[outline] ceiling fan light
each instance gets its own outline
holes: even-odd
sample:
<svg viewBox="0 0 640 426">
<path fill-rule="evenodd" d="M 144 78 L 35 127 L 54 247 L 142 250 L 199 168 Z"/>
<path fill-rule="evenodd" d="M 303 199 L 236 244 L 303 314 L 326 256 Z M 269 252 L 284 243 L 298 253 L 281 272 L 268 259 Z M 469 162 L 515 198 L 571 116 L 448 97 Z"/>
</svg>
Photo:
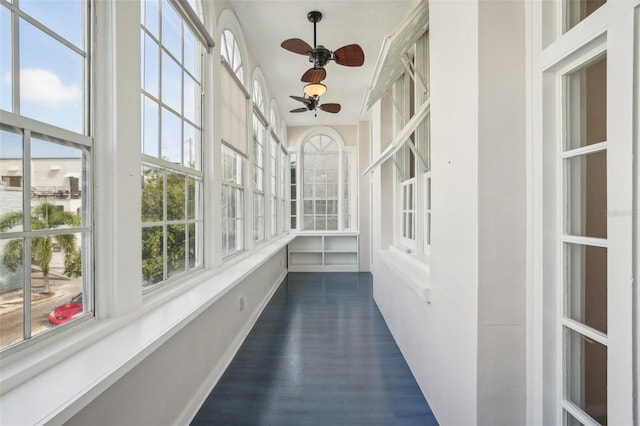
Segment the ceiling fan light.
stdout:
<svg viewBox="0 0 640 426">
<path fill-rule="evenodd" d="M 324 84 L 318 83 L 311 83 L 304 86 L 304 92 L 307 96 L 317 98 L 315 97 L 320 97 L 326 93 L 327 89 L 327 88 Z"/>
</svg>

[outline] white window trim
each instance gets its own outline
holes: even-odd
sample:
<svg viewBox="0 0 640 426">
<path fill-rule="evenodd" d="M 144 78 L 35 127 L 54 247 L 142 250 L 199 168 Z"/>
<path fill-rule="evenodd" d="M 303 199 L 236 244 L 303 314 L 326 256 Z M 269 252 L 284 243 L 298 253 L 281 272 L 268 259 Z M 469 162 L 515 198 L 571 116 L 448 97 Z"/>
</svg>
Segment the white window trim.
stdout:
<svg viewBox="0 0 640 426">
<path fill-rule="evenodd" d="M 391 158 L 392 158 L 406 143 L 417 158 L 424 162 L 424 160 L 409 137 L 416 129 L 419 124 L 425 119 L 430 110 L 430 100 L 427 100 L 422 104 L 420 108 L 401 130 L 393 139 L 391 142 L 375 160 L 360 174 L 365 177 L 368 173 L 372 173 L 385 162 Z"/>
<path fill-rule="evenodd" d="M 558 363 L 558 349 L 552 359 L 548 356 L 550 339 L 559 342 L 559 337 L 548 335 L 544 326 L 549 314 L 562 319 L 561 306 L 545 309 L 554 302 L 544 284 L 558 279 L 557 253 L 548 253 L 557 249 L 558 244 L 547 244 L 548 239 L 557 236 L 562 224 L 560 215 L 549 211 L 562 201 L 557 195 L 550 194 L 550 188 L 557 190 L 560 168 L 559 147 L 545 147 L 544 140 L 559 141 L 559 109 L 563 101 L 558 91 L 558 81 L 552 81 L 566 63 L 580 64 L 598 49 L 597 44 L 606 38 L 615 41 L 607 46 L 607 138 L 610 143 L 606 153 L 608 166 L 608 225 L 607 239 L 616 256 L 610 256 L 608 270 L 609 295 L 608 324 L 608 424 L 634 424 L 633 412 L 640 410 L 638 399 L 633 396 L 639 377 L 632 369 L 638 348 L 633 346 L 633 298 L 630 293 L 632 286 L 612 284 L 628 283 L 633 274 L 633 239 L 639 237 L 630 231 L 638 219 L 624 213 L 616 217 L 611 212 L 632 212 L 637 203 L 638 194 L 624 185 L 615 187 L 613 182 L 633 184 L 633 162 L 628 158 L 634 143 L 633 126 L 628 125 L 638 116 L 638 90 L 629 90 L 629 86 L 638 76 L 637 60 L 640 55 L 637 43 L 640 1 L 608 2 L 563 36 L 562 2 L 528 2 L 526 6 L 529 73 L 527 77 L 528 96 L 527 163 L 527 203 L 531 213 L 527 218 L 527 264 L 527 352 L 532 355 L 527 364 L 527 425 L 532 426 L 551 422 L 560 424 L 563 420 L 558 381 L 561 377 L 557 370 L 545 369 L 549 362 Z"/>
</svg>

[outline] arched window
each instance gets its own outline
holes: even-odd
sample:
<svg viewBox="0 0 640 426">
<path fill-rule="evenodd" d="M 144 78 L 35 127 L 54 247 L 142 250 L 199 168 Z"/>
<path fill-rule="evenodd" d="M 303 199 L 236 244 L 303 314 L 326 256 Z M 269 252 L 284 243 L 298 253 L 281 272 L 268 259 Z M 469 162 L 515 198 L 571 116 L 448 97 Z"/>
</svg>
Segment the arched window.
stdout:
<svg viewBox="0 0 640 426">
<path fill-rule="evenodd" d="M 245 185 L 242 170 L 246 165 L 246 160 L 249 154 L 247 127 L 247 105 L 250 95 L 245 86 L 242 58 L 238 42 L 234 34 L 227 29 L 222 32 L 221 43 L 221 53 L 225 63 L 222 72 L 222 162 L 223 174 L 221 199 L 222 219 L 222 256 L 227 257 L 245 249 L 244 232 L 244 223 L 245 213 L 244 209 Z"/>
<path fill-rule="evenodd" d="M 233 72 L 242 83 L 244 80 L 244 73 L 242 61 L 238 44 L 233 33 L 229 29 L 222 31 L 221 54 L 231 68 Z"/>
<path fill-rule="evenodd" d="M 341 145 L 330 136 L 325 134 L 316 134 L 307 139 L 302 146 L 302 217 L 301 230 L 336 230 L 348 228 L 351 224 L 345 222 L 343 215 L 348 214 L 351 210 L 345 201 L 351 197 L 344 197 L 349 191 L 340 191 L 340 181 L 348 189 L 350 180 L 348 174 L 350 167 L 341 167 L 341 157 L 349 154 L 341 152 Z"/>
<path fill-rule="evenodd" d="M 253 82 L 253 87 L 252 98 L 254 106 L 261 112 L 264 114 L 265 112 L 265 105 L 262 87 L 260 83 L 256 79 Z"/>
</svg>

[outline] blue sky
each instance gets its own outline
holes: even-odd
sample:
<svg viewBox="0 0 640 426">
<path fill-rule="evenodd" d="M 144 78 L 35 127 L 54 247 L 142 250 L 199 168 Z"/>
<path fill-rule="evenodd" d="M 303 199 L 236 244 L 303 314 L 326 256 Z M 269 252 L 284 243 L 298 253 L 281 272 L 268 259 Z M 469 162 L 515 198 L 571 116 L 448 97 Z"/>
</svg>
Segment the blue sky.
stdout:
<svg viewBox="0 0 640 426">
<path fill-rule="evenodd" d="M 22 115 L 77 132 L 83 133 L 83 57 L 20 17 L 18 28 L 20 39 L 19 53 L 20 95 L 19 104 Z M 20 0 L 21 9 L 79 48 L 83 50 L 82 29 L 82 10 L 81 2 L 68 0 Z M 11 53 L 13 48 L 11 34 L 11 13 L 7 8 L 0 6 L 0 107 L 5 110 L 12 111 L 12 83 L 16 76 L 12 75 Z M 69 150 L 48 143 L 42 144 L 34 142 L 32 146 L 33 156 L 44 156 L 61 157 L 69 154 Z M 9 134 L 2 131 L 0 156 L 5 157 L 20 156 L 21 152 L 16 150 Z"/>
</svg>

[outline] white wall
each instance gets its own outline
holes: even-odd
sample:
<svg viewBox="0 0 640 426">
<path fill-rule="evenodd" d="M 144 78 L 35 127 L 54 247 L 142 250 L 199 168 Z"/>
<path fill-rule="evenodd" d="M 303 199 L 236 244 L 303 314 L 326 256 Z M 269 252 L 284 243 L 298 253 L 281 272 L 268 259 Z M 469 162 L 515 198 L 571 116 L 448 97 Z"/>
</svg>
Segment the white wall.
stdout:
<svg viewBox="0 0 640 426">
<path fill-rule="evenodd" d="M 107 425 L 122 424 L 124 418 L 129 425 L 154 425 L 187 424 L 194 415 L 225 369 L 286 272 L 285 250 L 283 249 L 222 297 L 209 308 L 126 374 L 68 421 L 66 425 Z M 246 306 L 241 312 L 239 300 L 241 295 L 245 296 Z"/>
<path fill-rule="evenodd" d="M 403 275 L 393 267 L 374 258 L 374 298 L 441 425 L 518 425 L 524 423 L 525 405 L 524 251 L 525 247 L 524 66 L 524 9 L 521 3 L 506 1 L 437 1 L 430 1 L 432 188 L 432 241 L 428 281 L 431 288 L 431 304 L 421 301 L 403 281 Z M 386 198 L 383 194 L 374 209 L 383 208 Z M 392 226 L 381 220 L 382 234 Z M 381 114 L 382 120 L 389 120 L 388 116 Z M 378 185 L 385 186 L 385 177 Z M 373 108 L 374 124 L 377 110 Z"/>
<path fill-rule="evenodd" d="M 357 190 L 358 197 L 357 201 L 358 211 L 358 225 L 360 233 L 359 238 L 359 270 L 362 272 L 367 272 L 371 270 L 370 249 L 371 245 L 370 228 L 371 224 L 370 193 L 371 186 L 369 176 L 362 176 L 361 173 L 370 163 L 370 145 L 371 143 L 369 122 L 361 121 L 358 127 L 358 167 L 355 174 L 358 182 Z"/>
<path fill-rule="evenodd" d="M 519 425 L 525 423 L 526 354 L 525 347 L 525 246 L 526 242 L 525 117 L 525 81 L 524 2 L 479 0 L 479 134 L 478 157 L 478 230 L 479 234 L 478 331 L 478 424 L 497 425 Z"/>
</svg>

